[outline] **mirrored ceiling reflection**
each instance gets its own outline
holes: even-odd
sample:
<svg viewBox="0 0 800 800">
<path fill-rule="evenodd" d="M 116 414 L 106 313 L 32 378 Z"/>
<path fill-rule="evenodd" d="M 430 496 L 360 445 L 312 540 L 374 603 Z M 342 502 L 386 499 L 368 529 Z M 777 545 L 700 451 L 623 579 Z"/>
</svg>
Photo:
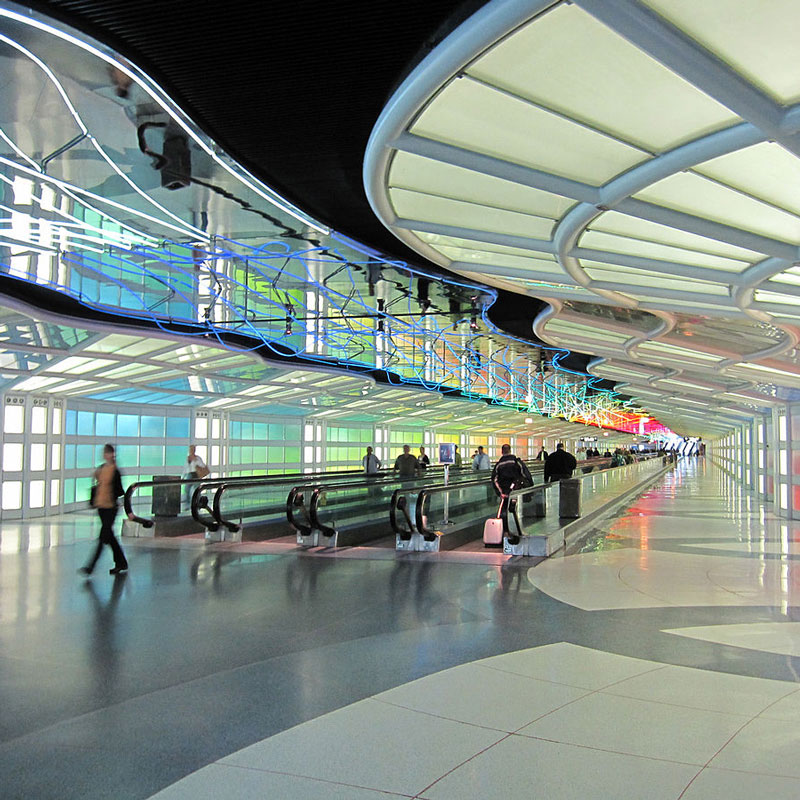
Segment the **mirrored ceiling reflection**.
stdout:
<svg viewBox="0 0 800 800">
<path fill-rule="evenodd" d="M 173 335 L 302 365 L 340 367 L 388 381 L 610 427 L 636 416 L 630 400 L 599 386 L 597 379 L 562 369 L 565 348 L 535 345 L 500 333 L 485 314 L 497 294 L 468 280 L 431 275 L 385 259 L 320 224 L 251 177 L 197 129 L 149 78 L 102 47 L 41 19 L 0 8 L 0 190 L 0 264 L 4 290 L 29 303 L 55 304 L 62 313 L 114 316 Z M 58 294 L 33 297 L 14 287 L 28 282 Z M 164 389 L 186 390 L 178 376 Z"/>
</svg>

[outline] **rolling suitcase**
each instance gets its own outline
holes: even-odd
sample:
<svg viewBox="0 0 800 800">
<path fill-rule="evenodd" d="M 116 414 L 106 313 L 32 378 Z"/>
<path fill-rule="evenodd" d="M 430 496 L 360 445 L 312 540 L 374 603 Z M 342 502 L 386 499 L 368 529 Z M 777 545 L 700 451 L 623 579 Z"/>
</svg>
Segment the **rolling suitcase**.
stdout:
<svg viewBox="0 0 800 800">
<path fill-rule="evenodd" d="M 503 547 L 503 537 L 504 539 L 503 521 L 501 514 L 503 504 L 507 498 L 501 497 L 500 505 L 498 509 L 497 516 L 486 520 L 484 525 L 483 536 L 484 547 Z"/>
</svg>

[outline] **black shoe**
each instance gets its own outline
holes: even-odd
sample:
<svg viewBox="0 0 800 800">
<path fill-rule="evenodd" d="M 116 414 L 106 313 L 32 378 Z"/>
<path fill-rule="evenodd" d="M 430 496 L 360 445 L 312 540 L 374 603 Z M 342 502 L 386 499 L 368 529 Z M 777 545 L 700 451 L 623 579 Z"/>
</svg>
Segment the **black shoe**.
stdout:
<svg viewBox="0 0 800 800">
<path fill-rule="evenodd" d="M 109 574 L 114 575 L 119 574 L 128 570 L 128 565 L 123 566 L 115 567 L 109 570 Z"/>
<path fill-rule="evenodd" d="M 89 567 L 83 566 L 77 570 L 78 573 L 85 576 L 91 576 L 92 572 L 92 571 Z"/>
</svg>

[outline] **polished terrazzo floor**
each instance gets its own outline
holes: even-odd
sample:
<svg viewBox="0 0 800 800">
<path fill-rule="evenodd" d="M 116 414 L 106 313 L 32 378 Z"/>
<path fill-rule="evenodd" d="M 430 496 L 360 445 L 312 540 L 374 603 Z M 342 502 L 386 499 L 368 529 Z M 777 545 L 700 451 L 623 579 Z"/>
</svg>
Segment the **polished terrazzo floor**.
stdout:
<svg viewBox="0 0 800 800">
<path fill-rule="evenodd" d="M 800 798 L 800 681 L 797 551 L 800 525 L 777 520 L 709 462 L 685 461 L 615 518 L 604 521 L 576 551 L 540 563 L 500 558 L 449 560 L 423 554 L 397 557 L 368 547 L 317 556 L 250 545 L 205 547 L 199 542 L 125 542 L 132 573 L 119 580 L 101 572 L 89 582 L 77 578 L 94 522 L 89 516 L 0 528 L 0 794 L 5 798 L 345 798 L 416 797 L 434 800 L 515 796 L 551 798 Z"/>
</svg>

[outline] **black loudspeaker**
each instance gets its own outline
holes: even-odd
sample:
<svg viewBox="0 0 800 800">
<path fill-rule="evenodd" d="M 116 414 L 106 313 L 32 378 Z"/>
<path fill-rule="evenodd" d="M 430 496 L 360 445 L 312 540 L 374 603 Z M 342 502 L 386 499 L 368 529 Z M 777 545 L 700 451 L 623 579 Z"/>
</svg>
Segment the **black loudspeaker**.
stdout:
<svg viewBox="0 0 800 800">
<path fill-rule="evenodd" d="M 173 190 L 189 186 L 191 181 L 191 153 L 186 135 L 183 131 L 167 128 L 164 138 L 163 155 L 166 160 L 166 164 L 161 170 L 161 183 L 163 187 Z"/>
</svg>

